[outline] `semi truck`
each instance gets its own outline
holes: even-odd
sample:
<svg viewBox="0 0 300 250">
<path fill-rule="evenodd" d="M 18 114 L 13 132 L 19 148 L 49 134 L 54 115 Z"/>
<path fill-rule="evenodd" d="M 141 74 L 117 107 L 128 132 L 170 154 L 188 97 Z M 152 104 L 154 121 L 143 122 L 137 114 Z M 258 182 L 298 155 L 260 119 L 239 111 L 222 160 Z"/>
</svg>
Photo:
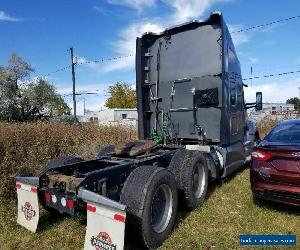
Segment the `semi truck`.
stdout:
<svg viewBox="0 0 300 250">
<path fill-rule="evenodd" d="M 213 12 L 206 21 L 194 21 L 170 28 L 160 33 L 146 33 L 136 39 L 136 82 L 138 117 L 138 139 L 117 145 L 110 145 L 102 149 L 94 160 L 86 160 L 73 156 L 60 156 L 52 160 L 46 165 L 38 176 L 32 177 L 16 176 L 16 184 L 18 199 L 18 223 L 35 233 L 37 229 L 39 217 L 39 204 L 51 213 L 63 213 L 71 215 L 78 211 L 87 210 L 87 223 L 84 249 L 123 249 L 125 233 L 132 234 L 142 247 L 153 248 L 160 246 L 170 235 L 174 226 L 177 210 L 179 204 L 187 209 L 192 210 L 203 205 L 209 185 L 215 180 L 222 180 L 238 170 L 251 159 L 251 151 L 259 137 L 255 123 L 247 119 L 247 108 L 255 108 L 259 111 L 262 107 L 262 92 L 256 93 L 256 103 L 244 103 L 244 87 L 248 86 L 243 83 L 240 66 L 230 33 L 220 12 Z"/>
</svg>

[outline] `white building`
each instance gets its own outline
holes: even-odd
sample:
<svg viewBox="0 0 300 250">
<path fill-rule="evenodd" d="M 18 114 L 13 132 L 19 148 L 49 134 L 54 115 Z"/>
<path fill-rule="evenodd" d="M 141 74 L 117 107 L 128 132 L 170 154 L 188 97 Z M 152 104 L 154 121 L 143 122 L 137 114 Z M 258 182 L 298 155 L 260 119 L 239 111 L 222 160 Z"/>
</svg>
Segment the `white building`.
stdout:
<svg viewBox="0 0 300 250">
<path fill-rule="evenodd" d="M 263 103 L 263 107 L 261 111 L 255 111 L 255 109 L 252 109 L 248 111 L 249 118 L 259 121 L 265 117 L 268 116 L 281 117 L 282 115 L 287 116 L 285 115 L 291 116 L 291 118 L 295 116 L 295 108 L 293 104 L 279 103 Z"/>
<path fill-rule="evenodd" d="M 294 104 L 278 103 L 264 103 L 262 112 L 264 112 L 268 114 L 274 114 L 288 112 L 286 113 L 291 112 L 295 110 Z"/>
<path fill-rule="evenodd" d="M 84 114 L 84 122 L 98 122 L 98 111 L 86 111 Z"/>
<path fill-rule="evenodd" d="M 132 126 L 137 127 L 138 115 L 137 109 L 103 109 L 98 112 L 98 120 L 99 124 L 119 124 Z"/>
</svg>

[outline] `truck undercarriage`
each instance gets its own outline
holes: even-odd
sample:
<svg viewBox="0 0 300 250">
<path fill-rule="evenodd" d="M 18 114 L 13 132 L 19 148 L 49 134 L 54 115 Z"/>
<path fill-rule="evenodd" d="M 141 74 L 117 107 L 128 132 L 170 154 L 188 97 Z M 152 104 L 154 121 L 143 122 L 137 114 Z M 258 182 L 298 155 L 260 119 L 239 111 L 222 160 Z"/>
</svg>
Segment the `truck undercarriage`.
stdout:
<svg viewBox="0 0 300 250">
<path fill-rule="evenodd" d="M 179 149 L 168 147 L 160 147 L 146 154 L 135 156 L 123 155 L 125 154 L 106 156 L 100 157 L 99 159 L 87 161 L 80 161 L 76 163 L 68 165 L 54 167 L 50 169 L 44 174 L 39 177 L 39 189 L 43 194 L 46 201 L 45 206 L 53 208 L 65 213 L 74 214 L 74 208 L 78 206 L 82 208 L 80 200 L 76 198 L 79 188 L 83 188 L 109 198 L 119 203 L 121 191 L 127 178 L 135 168 L 146 165 L 163 166 L 168 166 L 174 153 Z M 59 201 L 64 198 L 66 199 L 66 205 L 63 201 L 64 207 Z M 51 197 L 56 197 L 54 201 Z"/>
</svg>

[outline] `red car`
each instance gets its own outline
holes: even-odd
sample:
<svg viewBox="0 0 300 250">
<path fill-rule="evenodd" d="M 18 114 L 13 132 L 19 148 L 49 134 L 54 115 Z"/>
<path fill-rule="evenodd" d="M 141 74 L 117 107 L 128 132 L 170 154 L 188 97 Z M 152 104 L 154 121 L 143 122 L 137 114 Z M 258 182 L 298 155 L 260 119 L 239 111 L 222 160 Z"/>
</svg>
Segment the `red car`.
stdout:
<svg viewBox="0 0 300 250">
<path fill-rule="evenodd" d="M 259 144 L 254 149 L 252 156 L 252 161 L 250 171 L 251 188 L 254 198 L 259 198 L 300 206 L 300 119 L 280 121 Z"/>
</svg>

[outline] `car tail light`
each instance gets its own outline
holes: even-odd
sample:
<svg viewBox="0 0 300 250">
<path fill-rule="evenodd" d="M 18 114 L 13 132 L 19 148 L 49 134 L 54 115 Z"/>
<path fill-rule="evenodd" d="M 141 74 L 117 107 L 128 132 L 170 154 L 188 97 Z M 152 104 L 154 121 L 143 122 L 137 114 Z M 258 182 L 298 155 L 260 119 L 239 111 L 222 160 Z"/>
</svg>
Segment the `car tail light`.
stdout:
<svg viewBox="0 0 300 250">
<path fill-rule="evenodd" d="M 266 152 L 256 149 L 254 149 L 254 151 L 252 153 L 252 159 L 265 162 L 269 161 L 272 157 L 272 155 Z"/>
<path fill-rule="evenodd" d="M 50 193 L 49 192 L 45 192 L 45 200 L 47 201 L 51 201 L 52 198 Z"/>
<path fill-rule="evenodd" d="M 70 210 L 71 209 L 74 207 L 74 200 L 70 199 L 68 199 L 67 202 L 67 206 Z"/>
</svg>

